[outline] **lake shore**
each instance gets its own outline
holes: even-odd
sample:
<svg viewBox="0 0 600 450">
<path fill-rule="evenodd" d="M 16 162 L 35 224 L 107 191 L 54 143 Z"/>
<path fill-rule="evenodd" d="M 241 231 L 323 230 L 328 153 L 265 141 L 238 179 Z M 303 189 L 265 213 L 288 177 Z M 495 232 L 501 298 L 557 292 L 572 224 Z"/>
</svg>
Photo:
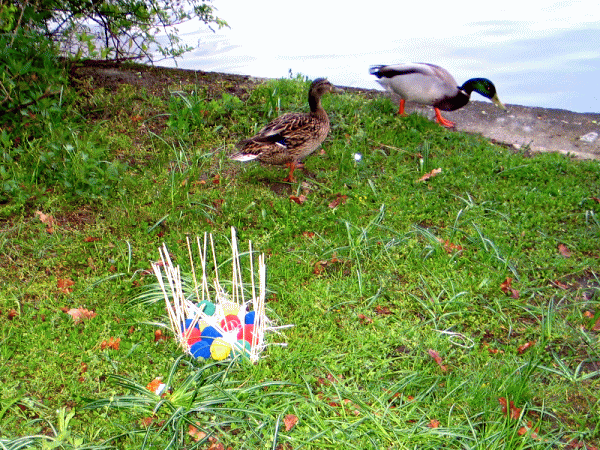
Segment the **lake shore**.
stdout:
<svg viewBox="0 0 600 450">
<path fill-rule="evenodd" d="M 444 113 L 444 117 L 456 122 L 456 130 L 469 133 L 480 134 L 496 143 L 528 152 L 556 152 L 580 159 L 589 159 L 600 160 L 600 113 L 577 113 L 565 110 L 522 106 L 518 105 L 507 105 L 507 111 L 502 111 L 489 102 L 477 101 L 475 93 L 474 98 L 467 106 L 456 111 Z M 204 87 L 209 95 L 216 95 L 224 91 L 243 97 L 256 85 L 267 80 L 251 76 L 131 64 L 122 65 L 110 64 L 87 64 L 74 69 L 78 76 L 92 76 L 94 86 L 112 88 L 124 83 L 143 86 L 152 91 L 166 88 L 174 83 L 196 83 Z M 433 120 L 433 108 L 407 103 L 407 112 L 417 111 Z M 368 96 L 379 95 L 390 95 L 382 91 L 339 86 L 347 90 Z"/>
</svg>

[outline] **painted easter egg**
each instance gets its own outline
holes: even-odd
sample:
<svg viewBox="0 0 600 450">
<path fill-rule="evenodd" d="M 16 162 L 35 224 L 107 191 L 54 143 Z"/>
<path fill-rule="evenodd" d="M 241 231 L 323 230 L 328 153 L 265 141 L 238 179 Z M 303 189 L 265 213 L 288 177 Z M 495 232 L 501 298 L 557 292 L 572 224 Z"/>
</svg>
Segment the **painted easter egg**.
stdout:
<svg viewBox="0 0 600 450">
<path fill-rule="evenodd" d="M 231 351 L 231 345 L 224 340 L 220 338 L 215 338 L 210 347 L 210 353 L 213 359 L 220 361 L 228 357 Z"/>
<path fill-rule="evenodd" d="M 211 352 L 210 348 L 211 346 L 208 342 L 204 341 L 199 341 L 195 343 L 190 347 L 190 353 L 196 358 L 200 358 L 209 359 L 211 356 Z"/>
</svg>

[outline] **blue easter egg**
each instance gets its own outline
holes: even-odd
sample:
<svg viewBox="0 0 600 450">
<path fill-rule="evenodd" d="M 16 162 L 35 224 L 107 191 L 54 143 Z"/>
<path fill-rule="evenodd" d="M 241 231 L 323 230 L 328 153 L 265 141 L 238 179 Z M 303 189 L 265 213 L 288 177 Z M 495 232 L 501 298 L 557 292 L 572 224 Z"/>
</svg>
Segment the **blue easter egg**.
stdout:
<svg viewBox="0 0 600 450">
<path fill-rule="evenodd" d="M 186 319 L 185 322 L 184 330 L 186 330 L 192 325 L 193 321 L 193 319 Z M 198 323 L 196 323 L 195 328 L 197 328 L 199 329 Z"/>
<path fill-rule="evenodd" d="M 255 311 L 249 311 L 251 312 L 247 312 L 244 319 L 244 323 L 247 324 L 254 324 L 255 318 Z"/>
<path fill-rule="evenodd" d="M 200 358 L 209 359 L 211 356 L 210 347 L 212 346 L 207 342 L 202 340 L 193 344 L 190 348 L 190 353 L 196 358 Z"/>
<path fill-rule="evenodd" d="M 213 327 L 212 326 L 208 326 L 202 330 L 201 337 L 201 338 L 203 342 L 207 342 L 210 346 L 215 338 L 222 337 L 222 334 Z"/>
</svg>

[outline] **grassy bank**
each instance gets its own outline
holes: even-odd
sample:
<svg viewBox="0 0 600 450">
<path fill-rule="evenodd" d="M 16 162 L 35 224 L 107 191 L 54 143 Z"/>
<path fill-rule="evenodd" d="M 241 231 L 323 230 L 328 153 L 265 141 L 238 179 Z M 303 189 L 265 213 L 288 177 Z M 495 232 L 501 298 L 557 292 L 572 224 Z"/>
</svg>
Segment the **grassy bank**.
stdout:
<svg viewBox="0 0 600 450">
<path fill-rule="evenodd" d="M 307 111 L 307 81 L 297 78 L 272 81 L 243 90 L 227 79 L 208 84 L 177 80 L 140 89 L 124 84 L 114 90 L 93 88 L 89 80 L 78 81 L 76 91 L 61 99 L 56 110 L 30 118 L 22 138 L 6 127 L 3 132 L 0 292 L 0 444 L 7 448 L 249 448 L 306 449 L 343 448 L 579 448 L 599 446 L 600 312 L 598 261 L 600 254 L 600 169 L 597 161 L 574 161 L 558 154 L 527 156 L 471 135 L 448 131 L 420 116 L 396 117 L 396 106 L 388 98 L 346 93 L 323 98 L 333 127 L 322 149 L 309 158 L 297 184 L 281 183 L 285 169 L 228 161 L 227 156 L 237 141 L 252 134 L 282 111 Z M 268 315 L 278 323 L 295 325 L 273 341 L 286 341 L 288 347 L 270 346 L 259 363 L 209 363 L 183 355 L 162 323 L 167 323 L 164 303 L 132 301 L 155 283 L 149 262 L 158 260 L 158 247 L 165 242 L 176 262 L 189 273 L 185 237 L 214 233 L 219 259 L 227 259 L 230 226 L 236 227 L 242 248 L 248 240 L 268 258 Z M 172 389 L 162 398 L 144 389 L 157 376 Z M 80 307 L 91 313 L 78 322 L 67 312 Z M 442 171 L 423 182 L 419 179 L 439 167 Z"/>
</svg>

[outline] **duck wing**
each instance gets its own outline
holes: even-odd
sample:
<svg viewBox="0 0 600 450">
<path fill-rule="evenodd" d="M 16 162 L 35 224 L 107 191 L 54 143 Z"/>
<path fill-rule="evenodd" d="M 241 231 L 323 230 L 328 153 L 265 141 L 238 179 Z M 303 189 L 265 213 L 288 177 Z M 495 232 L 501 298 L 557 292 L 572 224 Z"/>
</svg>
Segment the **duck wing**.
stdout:
<svg viewBox="0 0 600 450">
<path fill-rule="evenodd" d="M 286 137 L 299 134 L 302 135 L 309 135 L 314 129 L 316 122 L 316 118 L 313 114 L 293 113 L 289 113 L 278 117 L 265 126 L 264 128 L 260 130 L 256 137 L 268 137 L 276 135 Z"/>
<path fill-rule="evenodd" d="M 321 118 L 313 114 L 289 113 L 275 119 L 258 132 L 255 136 L 241 141 L 237 145 L 239 152 L 231 156 L 232 159 L 243 160 L 259 159 L 274 164 L 281 164 L 301 159 L 313 151 L 325 138 L 329 130 L 329 122 L 327 117 Z"/>
<path fill-rule="evenodd" d="M 455 96 L 459 90 L 456 82 L 450 73 L 441 67 L 433 64 L 425 63 L 402 63 L 393 65 L 377 66 L 371 67 L 370 73 L 378 77 L 378 82 L 385 88 L 394 92 L 404 99 L 427 105 L 432 105 L 446 98 Z"/>
<path fill-rule="evenodd" d="M 399 63 L 401 64 L 371 66 L 370 73 L 380 78 L 391 78 L 399 76 L 414 74 L 418 74 L 431 77 L 437 77 L 446 78 L 447 76 L 452 77 L 445 69 L 435 65 L 427 63 Z"/>
</svg>

